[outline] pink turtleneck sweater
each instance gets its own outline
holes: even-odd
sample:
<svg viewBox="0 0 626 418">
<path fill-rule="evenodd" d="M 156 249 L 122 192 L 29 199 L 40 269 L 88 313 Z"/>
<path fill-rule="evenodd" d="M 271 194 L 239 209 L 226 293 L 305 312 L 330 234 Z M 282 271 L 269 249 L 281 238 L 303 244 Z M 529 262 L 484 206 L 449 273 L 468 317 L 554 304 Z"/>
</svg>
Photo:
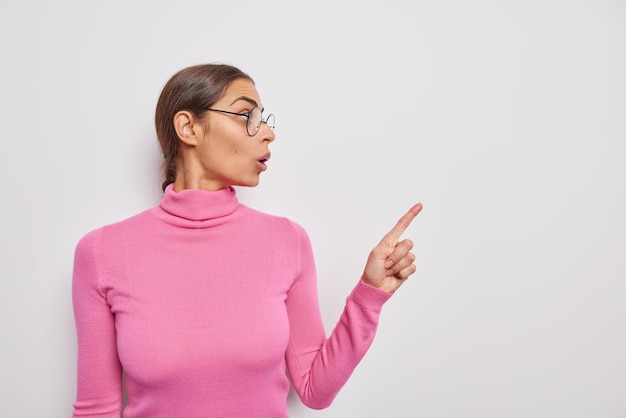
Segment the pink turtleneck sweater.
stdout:
<svg viewBox="0 0 626 418">
<path fill-rule="evenodd" d="M 122 369 L 125 374 L 129 402 L 124 411 L 125 418 L 194 417 L 287 417 L 286 399 L 291 381 L 302 402 L 312 408 L 323 408 L 329 405 L 368 349 L 374 337 L 381 308 L 390 295 L 359 281 L 347 299 L 345 309 L 330 337 L 326 338 L 319 311 L 314 262 L 310 242 L 304 230 L 290 220 L 261 213 L 239 203 L 232 187 L 216 191 L 186 190 L 176 193 L 169 185 L 160 205 L 121 222 L 92 231 L 80 240 L 76 248 L 73 282 L 73 296 L 78 342 L 78 384 L 73 416 L 120 417 L 122 406 Z"/>
</svg>

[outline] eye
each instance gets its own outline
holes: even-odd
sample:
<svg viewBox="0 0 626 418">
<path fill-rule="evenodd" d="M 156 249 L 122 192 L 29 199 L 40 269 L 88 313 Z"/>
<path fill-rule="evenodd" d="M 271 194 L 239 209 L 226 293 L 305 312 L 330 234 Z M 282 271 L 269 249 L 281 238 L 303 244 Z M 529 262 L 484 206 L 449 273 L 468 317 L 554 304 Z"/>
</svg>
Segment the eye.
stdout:
<svg viewBox="0 0 626 418">
<path fill-rule="evenodd" d="M 249 113 L 245 111 L 234 111 L 230 113 L 241 118 L 242 120 L 247 121 L 248 119 Z"/>
<path fill-rule="evenodd" d="M 243 110 L 239 112 L 237 112 L 242 119 L 246 120 L 250 119 L 249 118 L 251 110 Z"/>
</svg>

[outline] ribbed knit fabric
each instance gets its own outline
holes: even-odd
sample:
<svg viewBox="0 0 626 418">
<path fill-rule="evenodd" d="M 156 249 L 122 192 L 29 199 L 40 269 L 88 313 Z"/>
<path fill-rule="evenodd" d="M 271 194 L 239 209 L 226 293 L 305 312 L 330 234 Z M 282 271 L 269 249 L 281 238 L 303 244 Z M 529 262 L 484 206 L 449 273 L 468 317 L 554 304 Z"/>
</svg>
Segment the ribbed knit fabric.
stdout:
<svg viewBox="0 0 626 418">
<path fill-rule="evenodd" d="M 125 374 L 129 402 L 124 411 L 125 418 L 193 417 L 287 417 L 286 400 L 290 379 L 302 402 L 312 408 L 323 408 L 329 405 L 368 349 L 374 337 L 381 308 L 390 295 L 359 281 L 347 299 L 345 309 L 332 333 L 326 338 L 319 310 L 314 260 L 309 239 L 301 227 L 288 219 L 264 214 L 239 203 L 234 189 L 226 188 L 218 191 L 186 190 L 176 193 L 170 184 L 160 205 L 121 222 L 92 231 L 80 240 L 76 248 L 73 281 L 73 298 L 78 340 L 78 382 L 73 417 L 120 417 L 122 406 L 122 369 Z"/>
</svg>

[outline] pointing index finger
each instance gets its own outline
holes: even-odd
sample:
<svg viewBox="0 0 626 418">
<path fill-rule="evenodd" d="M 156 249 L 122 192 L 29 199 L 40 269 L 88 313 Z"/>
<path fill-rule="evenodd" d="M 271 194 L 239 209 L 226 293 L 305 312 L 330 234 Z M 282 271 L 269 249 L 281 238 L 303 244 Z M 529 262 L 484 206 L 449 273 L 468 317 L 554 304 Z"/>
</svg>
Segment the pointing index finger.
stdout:
<svg viewBox="0 0 626 418">
<path fill-rule="evenodd" d="M 417 203 L 405 214 L 401 217 L 393 228 L 383 237 L 383 241 L 392 243 L 394 246 L 398 241 L 403 232 L 404 232 L 416 216 L 419 214 L 423 207 L 421 203 Z"/>
</svg>

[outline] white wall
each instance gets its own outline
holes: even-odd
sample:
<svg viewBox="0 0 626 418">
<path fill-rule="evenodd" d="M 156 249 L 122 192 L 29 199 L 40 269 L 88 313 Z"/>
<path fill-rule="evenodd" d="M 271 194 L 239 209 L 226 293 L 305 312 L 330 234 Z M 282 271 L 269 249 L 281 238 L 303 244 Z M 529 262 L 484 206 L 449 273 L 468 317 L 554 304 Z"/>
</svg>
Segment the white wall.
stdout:
<svg viewBox="0 0 626 418">
<path fill-rule="evenodd" d="M 321 306 L 327 331 L 333 326 L 372 246 L 414 201 L 423 201 L 425 209 L 406 233 L 416 244 L 418 272 L 385 307 L 374 346 L 330 408 L 321 412 L 305 409 L 292 395 L 288 405 L 293 417 L 626 417 L 626 216 L 626 4 L 618 0 L 473 0 L 357 2 L 221 1 L 32 1 L 0 4 L 0 118 L 2 123 L 1 310 L 2 319 L 0 417 L 69 417 L 75 389 L 75 339 L 70 294 L 73 248 L 83 233 L 157 204 L 160 194 L 159 156 L 152 121 L 156 99 L 164 83 L 175 71 L 192 64 L 220 61 L 237 65 L 255 78 L 265 105 L 277 115 L 277 136 L 270 165 L 257 189 L 240 191 L 240 199 L 250 206 L 294 219 L 309 230 L 318 262 Z"/>
</svg>

